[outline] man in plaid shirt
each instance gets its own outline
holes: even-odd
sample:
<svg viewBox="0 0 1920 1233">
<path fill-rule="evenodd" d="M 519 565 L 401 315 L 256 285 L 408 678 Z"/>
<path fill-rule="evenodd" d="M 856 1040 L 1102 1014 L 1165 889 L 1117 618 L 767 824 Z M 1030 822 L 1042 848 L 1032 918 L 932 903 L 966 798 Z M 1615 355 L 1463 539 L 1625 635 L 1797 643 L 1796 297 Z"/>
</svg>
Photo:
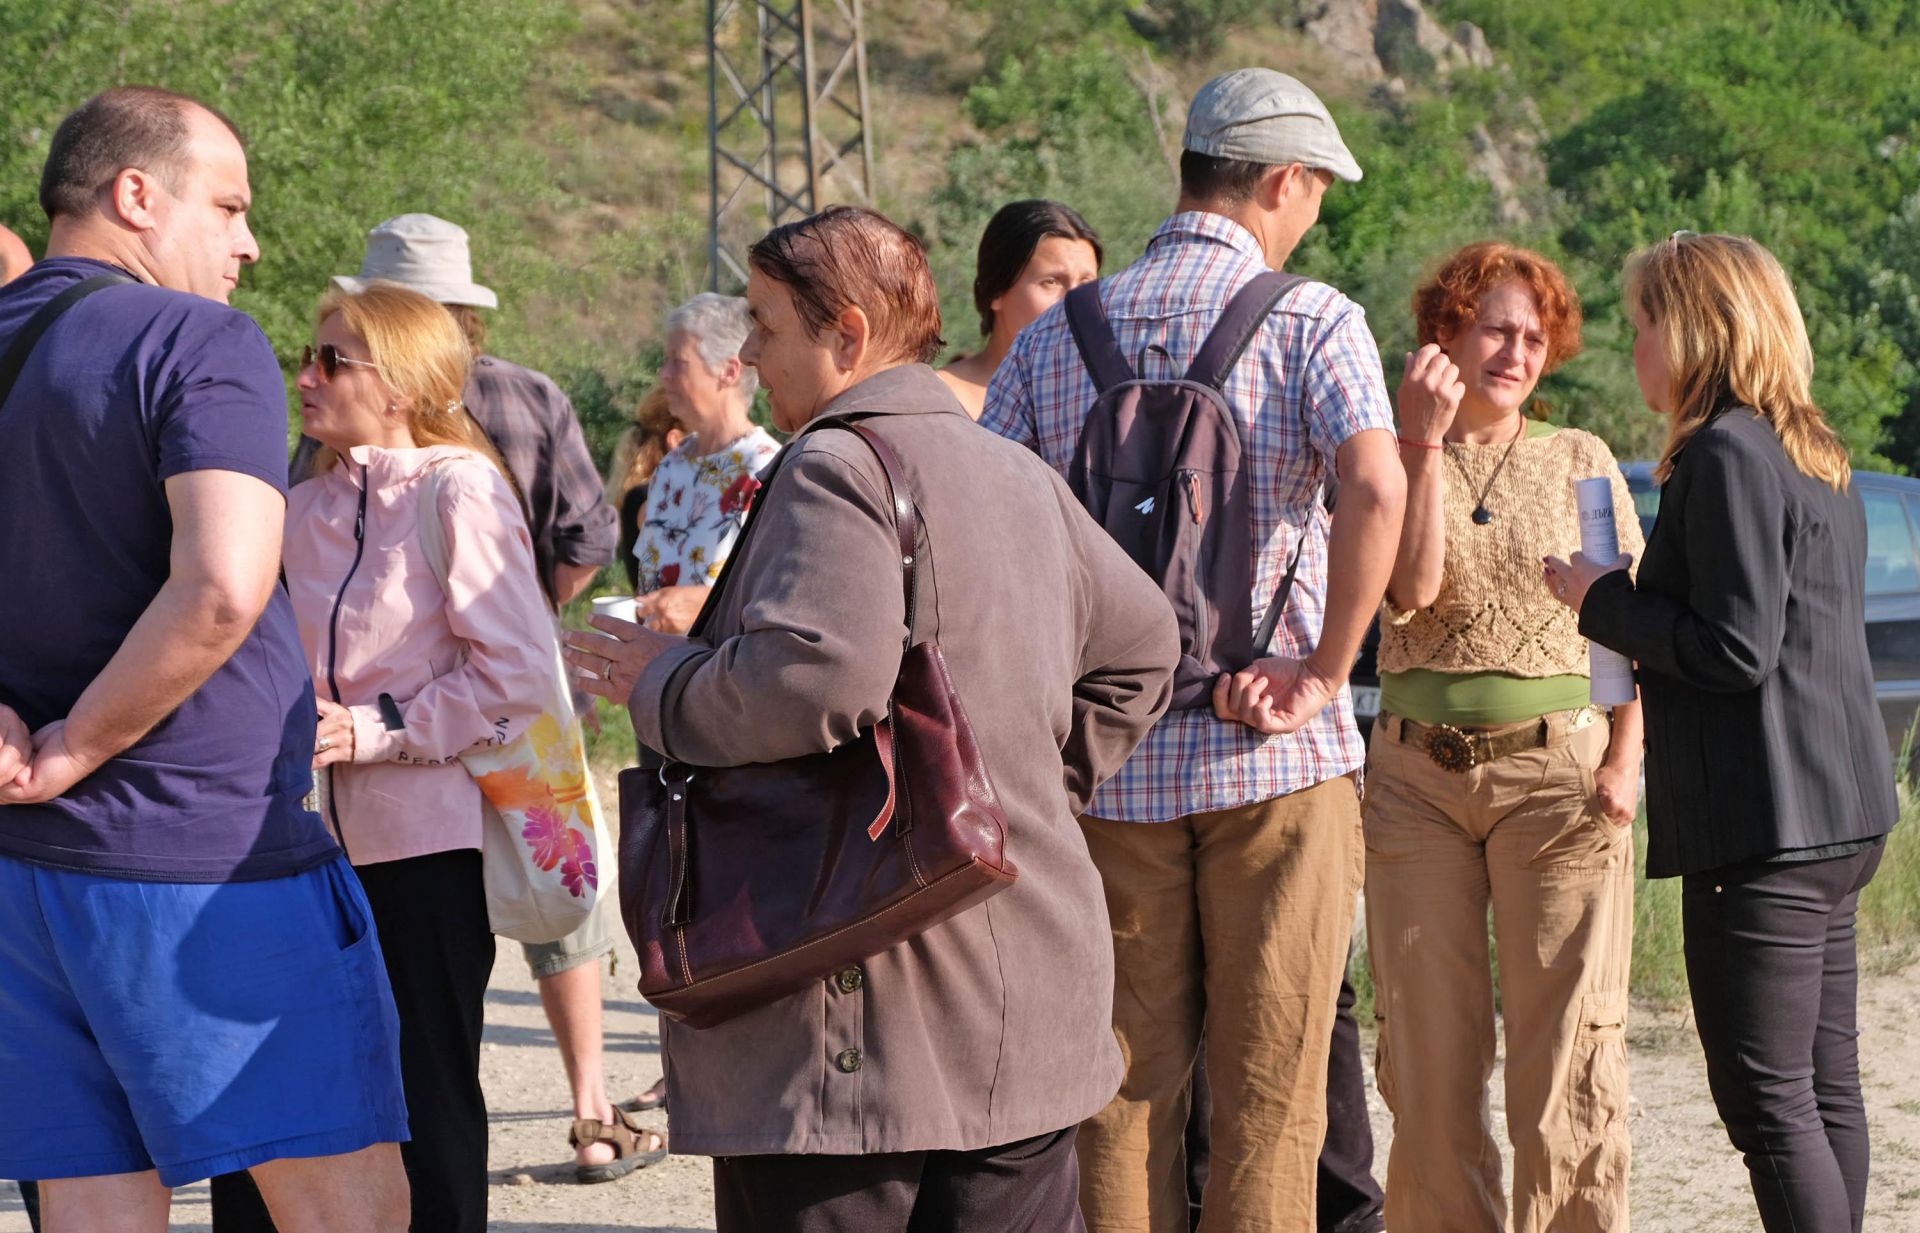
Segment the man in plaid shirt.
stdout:
<svg viewBox="0 0 1920 1233">
<path fill-rule="evenodd" d="M 1327 1055 L 1364 859 L 1356 781 L 1365 753 L 1354 729 L 1345 679 L 1383 594 L 1397 547 L 1406 490 L 1378 354 L 1360 308 L 1327 286 L 1305 282 L 1285 292 L 1224 385 L 1244 436 L 1243 476 L 1252 484 L 1253 618 L 1257 628 L 1298 543 L 1302 547 L 1296 580 L 1267 656 L 1217 686 L 1212 710 L 1175 711 L 1162 720 L 1119 774 L 1098 792 L 1082 827 L 1105 884 L 1116 950 L 1115 1026 L 1129 1069 L 1117 1099 L 1081 1129 L 1082 1203 L 1091 1230 L 1184 1230 L 1188 1219 L 1182 1158 L 1188 1081 L 1203 1029 L 1216 1114 L 1202 1229 L 1247 1233 L 1315 1227 L 1315 1163 L 1325 1136 Z M 1180 376 L 1234 292 L 1263 269 L 1280 269 L 1315 220 L 1327 187 L 1362 175 L 1321 101 L 1299 81 L 1268 70 L 1246 69 L 1213 80 L 1194 98 L 1186 131 L 1178 212 L 1159 229 L 1141 260 L 1099 288 L 1122 352 L 1151 378 Z M 1022 333 L 990 385 L 983 425 L 1030 446 L 1065 473 L 1096 392 L 1059 305 Z M 1323 489 L 1338 477 L 1338 512 L 1327 515 Z"/>
</svg>

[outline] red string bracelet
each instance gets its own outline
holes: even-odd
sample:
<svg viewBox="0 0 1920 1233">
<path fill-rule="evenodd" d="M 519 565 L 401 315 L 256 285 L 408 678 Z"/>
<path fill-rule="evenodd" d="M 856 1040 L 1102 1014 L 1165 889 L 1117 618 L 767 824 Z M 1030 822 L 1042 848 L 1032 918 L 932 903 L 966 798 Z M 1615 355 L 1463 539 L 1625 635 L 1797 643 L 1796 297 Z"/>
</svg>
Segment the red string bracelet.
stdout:
<svg viewBox="0 0 1920 1233">
<path fill-rule="evenodd" d="M 1443 443 L 1430 443 L 1407 438 L 1403 436 L 1396 436 L 1396 440 L 1402 445 L 1431 450 L 1439 450 L 1443 448 Z"/>
</svg>

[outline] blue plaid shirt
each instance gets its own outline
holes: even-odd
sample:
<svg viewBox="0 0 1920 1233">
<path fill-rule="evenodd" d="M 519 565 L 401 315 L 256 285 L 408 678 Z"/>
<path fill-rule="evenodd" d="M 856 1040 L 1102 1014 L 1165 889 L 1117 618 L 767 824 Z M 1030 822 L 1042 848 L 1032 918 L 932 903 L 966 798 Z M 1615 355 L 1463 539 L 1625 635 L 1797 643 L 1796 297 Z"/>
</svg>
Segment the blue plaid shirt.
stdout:
<svg viewBox="0 0 1920 1233">
<path fill-rule="evenodd" d="M 1329 516 L 1322 500 L 1340 444 L 1361 431 L 1394 429 L 1378 351 L 1359 307 L 1326 285 L 1305 282 L 1285 293 L 1224 385 L 1244 433 L 1246 474 L 1252 482 L 1252 619 L 1257 631 L 1297 542 L 1306 537 L 1294 587 L 1269 649 L 1272 654 L 1303 658 L 1316 646 L 1324 621 Z M 1156 822 L 1273 799 L 1353 771 L 1365 761 L 1345 686 L 1324 711 L 1295 733 L 1269 737 L 1200 709 L 1171 713 L 1156 726 L 1116 776 L 1095 794 L 1089 813 L 1119 821 Z M 1267 266 L 1255 236 L 1222 215 L 1190 211 L 1173 216 L 1155 234 L 1141 260 L 1101 284 L 1103 302 L 1124 355 L 1147 358 L 1142 376 L 1181 376 L 1233 293 Z M 991 382 L 982 424 L 1027 445 L 1063 474 L 1068 470 L 1095 388 L 1074 344 L 1063 306 L 1056 306 L 1023 331 Z M 1145 350 L 1162 347 L 1171 360 Z"/>
</svg>

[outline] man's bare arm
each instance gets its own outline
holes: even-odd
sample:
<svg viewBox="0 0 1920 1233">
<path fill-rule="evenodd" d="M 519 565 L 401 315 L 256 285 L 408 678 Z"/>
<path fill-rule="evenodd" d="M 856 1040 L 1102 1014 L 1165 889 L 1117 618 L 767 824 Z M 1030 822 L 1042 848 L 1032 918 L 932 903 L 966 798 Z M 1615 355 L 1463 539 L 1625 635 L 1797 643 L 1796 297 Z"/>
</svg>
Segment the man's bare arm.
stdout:
<svg viewBox="0 0 1920 1233">
<path fill-rule="evenodd" d="M 80 696 L 68 717 L 36 732 L 34 761 L 24 780 L 0 788 L 0 804 L 50 800 L 138 741 L 189 698 L 239 647 L 264 610 L 277 579 L 285 512 L 285 498 L 267 483 L 235 472 L 204 470 L 177 475 L 165 483 L 174 528 L 168 578 L 105 667 Z"/>
<path fill-rule="evenodd" d="M 1214 695 L 1214 712 L 1219 718 L 1244 723 L 1265 734 L 1293 733 L 1320 712 L 1345 682 L 1383 595 L 1398 552 L 1407 485 L 1392 433 L 1369 429 L 1353 435 L 1335 453 L 1341 488 L 1330 531 L 1326 577 L 1327 595 L 1322 633 L 1312 654 L 1302 661 L 1277 656 L 1257 660 L 1246 670 L 1218 678 Z"/>
</svg>

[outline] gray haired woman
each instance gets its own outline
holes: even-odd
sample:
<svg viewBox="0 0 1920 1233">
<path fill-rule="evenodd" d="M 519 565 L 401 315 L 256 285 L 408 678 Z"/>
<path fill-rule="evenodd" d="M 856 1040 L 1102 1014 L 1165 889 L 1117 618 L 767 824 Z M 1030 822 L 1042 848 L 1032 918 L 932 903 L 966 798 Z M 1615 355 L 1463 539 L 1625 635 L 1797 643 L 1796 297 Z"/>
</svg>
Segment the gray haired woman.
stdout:
<svg viewBox="0 0 1920 1233">
<path fill-rule="evenodd" d="M 738 354 L 751 326 L 745 299 L 701 292 L 668 315 L 666 359 L 658 380 L 671 412 L 688 436 L 664 457 L 653 475 L 636 542 L 638 614 L 651 629 L 681 634 L 690 627 L 740 531 L 759 485 L 756 475 L 780 449 L 777 440 L 751 421 L 751 408 L 758 381 L 755 370 L 742 364 Z"/>
</svg>

